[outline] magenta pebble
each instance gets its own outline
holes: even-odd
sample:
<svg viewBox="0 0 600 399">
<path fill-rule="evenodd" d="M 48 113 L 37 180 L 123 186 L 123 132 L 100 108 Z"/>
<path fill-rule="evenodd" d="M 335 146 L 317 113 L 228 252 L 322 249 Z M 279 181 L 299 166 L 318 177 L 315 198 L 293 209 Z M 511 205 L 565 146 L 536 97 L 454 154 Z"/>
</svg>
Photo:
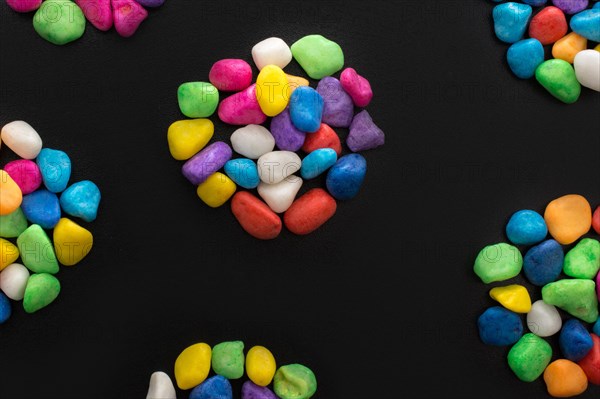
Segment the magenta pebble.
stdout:
<svg viewBox="0 0 600 399">
<path fill-rule="evenodd" d="M 340 79 L 343 88 L 350 96 L 357 107 L 365 107 L 369 105 L 373 97 L 373 92 L 370 84 L 368 80 L 360 75 L 352 68 L 347 68 L 342 73 Z"/>
<path fill-rule="evenodd" d="M 224 59 L 215 63 L 212 67 L 209 73 L 209 80 L 218 90 L 225 91 L 240 91 L 249 87 L 252 82 L 252 70 L 250 65 L 242 59 Z"/>
<path fill-rule="evenodd" d="M 32 193 L 40 187 L 42 183 L 42 176 L 39 168 L 37 164 L 30 160 L 21 159 L 9 162 L 5 165 L 4 169 L 21 189 L 23 196 Z"/>
<path fill-rule="evenodd" d="M 17 12 L 24 13 L 30 12 L 36 10 L 41 6 L 42 0 L 6 0 L 6 2 L 13 10 Z"/>
<path fill-rule="evenodd" d="M 257 100 L 255 91 L 256 84 L 253 84 L 243 91 L 236 93 L 225 99 L 220 104 L 218 110 L 218 117 L 224 122 L 233 125 L 242 125 L 255 124 L 259 125 L 265 122 L 268 117 L 263 113 Z"/>
</svg>

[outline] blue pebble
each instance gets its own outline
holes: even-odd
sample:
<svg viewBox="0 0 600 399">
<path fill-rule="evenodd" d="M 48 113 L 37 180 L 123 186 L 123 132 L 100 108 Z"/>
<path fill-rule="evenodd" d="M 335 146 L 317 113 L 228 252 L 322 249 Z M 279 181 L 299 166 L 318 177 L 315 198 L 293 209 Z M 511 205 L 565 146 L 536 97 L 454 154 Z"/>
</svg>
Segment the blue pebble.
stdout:
<svg viewBox="0 0 600 399">
<path fill-rule="evenodd" d="M 593 9 L 600 9 L 600 2 L 597 2 L 593 7 Z"/>
<path fill-rule="evenodd" d="M 529 5 L 533 7 L 537 7 L 545 5 L 547 2 L 547 0 L 522 0 L 522 2 Z"/>
<path fill-rule="evenodd" d="M 519 245 L 530 245 L 538 243 L 545 239 L 548 233 L 547 227 L 544 218 L 536 212 L 531 210 L 521 210 L 512 215 L 506 227 L 506 233 L 509 240 L 513 243 Z"/>
<path fill-rule="evenodd" d="M 576 33 L 594 42 L 600 42 L 600 8 L 597 3 L 593 9 L 585 10 L 575 15 L 571 18 L 570 25 L 571 29 Z"/>
<path fill-rule="evenodd" d="M 511 45 L 508 50 L 507 55 L 508 64 L 514 74 L 521 79 L 528 79 L 533 77 L 538 66 L 544 62 L 544 49 L 541 43 L 536 39 L 525 39 Z"/>
<path fill-rule="evenodd" d="M 523 270 L 528 280 L 533 284 L 537 286 L 542 286 L 555 281 L 559 278 L 562 270 L 564 258 L 564 252 L 562 247 L 556 240 L 549 239 L 529 249 L 525 255 L 523 261 Z"/>
<path fill-rule="evenodd" d="M 366 159 L 359 154 L 350 154 L 340 158 L 328 172 L 326 180 L 326 186 L 330 194 L 335 198 L 339 200 L 348 200 L 354 198 L 358 193 L 361 187 L 365 177 L 367 169 Z"/>
<path fill-rule="evenodd" d="M 480 337 L 484 344 L 490 345 L 501 346 L 511 345 L 517 342 L 523 334 L 523 324 L 521 318 L 515 313 L 499 306 L 495 306 L 487 309 L 478 319 L 478 325 Z"/>
<path fill-rule="evenodd" d="M 337 159 L 337 153 L 332 148 L 322 148 L 314 151 L 309 154 L 302 160 L 301 171 L 302 178 L 307 179 L 315 178 L 324 172 L 336 163 Z"/>
<path fill-rule="evenodd" d="M 12 311 L 10 302 L 7 296 L 1 291 L 0 292 L 0 324 L 2 324 L 8 320 L 10 318 Z"/>
<path fill-rule="evenodd" d="M 101 199 L 100 189 L 92 182 L 87 180 L 73 184 L 63 192 L 60 198 L 60 205 L 63 211 L 71 216 L 78 217 L 87 222 L 90 222 L 96 219 L 98 207 Z"/>
<path fill-rule="evenodd" d="M 289 108 L 291 120 L 293 124 L 298 130 L 311 133 L 319 130 L 321 123 L 323 111 L 324 101 L 320 94 L 313 88 L 306 86 L 301 86 L 294 90 L 290 98 L 290 104 Z"/>
<path fill-rule="evenodd" d="M 40 189 L 23 197 L 21 208 L 27 220 L 33 224 L 37 224 L 46 229 L 50 229 L 54 228 L 60 219 L 61 215 L 61 210 L 58 198 L 56 194 L 44 189 Z"/>
<path fill-rule="evenodd" d="M 40 151 L 36 161 L 41 173 L 44 184 L 48 190 L 54 193 L 58 193 L 64 191 L 67 185 L 71 175 L 71 161 L 67 154 L 62 151 L 45 148 Z"/>
<path fill-rule="evenodd" d="M 520 40 L 523 36 L 527 27 L 530 18 L 532 14 L 532 6 L 525 4 L 521 4 L 512 2 L 508 2 L 494 7 L 493 14 L 495 35 L 502 41 L 508 43 L 514 43 Z"/>
<path fill-rule="evenodd" d="M 233 394 L 232 391 L 232 387 L 228 379 L 220 375 L 216 375 L 204 381 L 204 382 L 193 389 L 190 394 L 189 399 L 232 399 Z"/>
<path fill-rule="evenodd" d="M 244 158 L 238 158 L 227 161 L 224 167 L 225 173 L 238 185 L 247 189 L 252 189 L 257 187 L 260 181 L 260 179 L 256 163 L 250 159 Z"/>
<path fill-rule="evenodd" d="M 565 323 L 563 325 L 560 333 L 559 342 L 560 347 L 565 358 L 574 362 L 577 362 L 585 357 L 593 347 L 593 341 L 591 335 L 583 325 L 576 319 L 570 319 Z"/>
<path fill-rule="evenodd" d="M 599 336 L 600 336 L 600 319 L 594 324 L 593 329 L 593 333 Z M 600 4 L 599 2 L 598 4 Z"/>
</svg>

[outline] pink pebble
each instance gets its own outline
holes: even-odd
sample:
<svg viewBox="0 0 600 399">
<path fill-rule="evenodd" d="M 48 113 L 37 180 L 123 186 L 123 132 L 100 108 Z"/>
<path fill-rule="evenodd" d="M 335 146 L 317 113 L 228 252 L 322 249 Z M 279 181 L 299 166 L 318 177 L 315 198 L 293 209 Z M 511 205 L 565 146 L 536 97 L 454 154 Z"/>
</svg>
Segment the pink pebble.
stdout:
<svg viewBox="0 0 600 399">
<path fill-rule="evenodd" d="M 111 0 L 75 0 L 76 4 L 81 8 L 87 20 L 100 30 L 105 31 L 109 30 L 113 25 L 113 16 L 111 6 Z"/>
<path fill-rule="evenodd" d="M 209 73 L 209 80 L 218 90 L 225 91 L 240 91 L 246 89 L 252 83 L 252 70 L 250 65 L 242 59 L 224 59 L 215 63 L 212 67 Z"/>
<path fill-rule="evenodd" d="M 373 93 L 369 81 L 365 78 L 361 76 L 352 68 L 346 68 L 342 73 L 340 79 L 343 88 L 350 96 L 357 107 L 366 107 L 371 101 L 373 97 Z"/>
<path fill-rule="evenodd" d="M 114 24 L 117 33 L 123 37 L 130 37 L 135 33 L 142 21 L 146 19 L 149 13 L 140 4 L 133 0 L 111 0 L 112 4 Z"/>
<path fill-rule="evenodd" d="M 256 84 L 253 84 L 243 91 L 237 93 L 232 95 L 221 102 L 218 109 L 218 116 L 223 122 L 234 125 L 262 124 L 266 121 L 267 117 L 262 111 L 256 98 L 255 89 Z"/>
<path fill-rule="evenodd" d="M 42 176 L 39 168 L 37 164 L 30 160 L 21 159 L 19 160 L 12 161 L 6 164 L 4 169 L 20 188 L 23 195 L 30 194 L 39 188 L 42 183 Z"/>
<path fill-rule="evenodd" d="M 14 11 L 22 13 L 30 12 L 35 10 L 39 8 L 43 0 L 6 0 L 6 2 Z"/>
</svg>

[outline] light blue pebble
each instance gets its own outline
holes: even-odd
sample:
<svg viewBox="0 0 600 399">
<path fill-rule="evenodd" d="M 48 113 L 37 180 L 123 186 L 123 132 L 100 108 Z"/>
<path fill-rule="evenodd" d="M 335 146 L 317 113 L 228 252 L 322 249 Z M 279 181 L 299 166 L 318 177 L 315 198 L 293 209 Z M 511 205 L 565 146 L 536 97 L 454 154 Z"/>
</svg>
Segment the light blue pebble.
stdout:
<svg viewBox="0 0 600 399">
<path fill-rule="evenodd" d="M 528 280 L 533 284 L 537 286 L 543 286 L 549 283 L 556 281 L 561 273 L 563 267 L 564 257 L 564 252 L 562 247 L 556 240 L 549 239 L 529 249 L 523 259 L 523 270 Z"/>
<path fill-rule="evenodd" d="M 238 185 L 247 189 L 252 189 L 257 187 L 260 181 L 257 167 L 255 162 L 246 158 L 238 158 L 227 161 L 224 167 L 225 173 Z"/>
<path fill-rule="evenodd" d="M 195 387 L 190 394 L 189 399 L 232 399 L 233 395 L 232 391 L 232 387 L 228 379 L 220 375 L 216 375 L 206 380 L 201 384 Z"/>
<path fill-rule="evenodd" d="M 71 161 L 67 154 L 63 151 L 45 148 L 40 151 L 36 161 L 36 162 L 40 170 L 44 184 L 49 191 L 56 193 L 62 192 L 66 188 L 71 175 Z"/>
<path fill-rule="evenodd" d="M 593 7 L 593 9 L 600 9 L 600 2 L 597 2 Z"/>
<path fill-rule="evenodd" d="M 301 171 L 302 178 L 307 179 L 315 178 L 324 172 L 336 163 L 337 159 L 337 153 L 332 148 L 322 148 L 314 151 L 309 154 L 302 160 Z"/>
<path fill-rule="evenodd" d="M 593 9 L 585 10 L 575 15 L 571 18 L 570 25 L 571 29 L 576 33 L 594 42 L 600 42 L 600 8 L 597 3 Z"/>
<path fill-rule="evenodd" d="M 496 36 L 502 41 L 508 43 L 514 43 L 520 40 L 523 36 L 527 27 L 530 18 L 532 14 L 532 7 L 529 5 L 510 2 L 495 6 L 493 13 L 494 27 Z"/>
<path fill-rule="evenodd" d="M 63 192 L 60 198 L 60 205 L 63 211 L 71 216 L 78 217 L 87 222 L 90 222 L 96 219 L 98 207 L 101 199 L 100 189 L 92 182 L 88 180 L 79 182 L 74 183 Z"/>
<path fill-rule="evenodd" d="M 544 62 L 544 49 L 541 43 L 535 38 L 518 41 L 510 46 L 507 53 L 507 59 L 509 66 L 514 74 L 521 79 L 528 79 L 533 77 L 538 66 Z"/>
<path fill-rule="evenodd" d="M 33 224 L 37 224 L 46 229 L 53 229 L 59 221 L 61 216 L 61 210 L 58 198 L 56 194 L 44 189 L 40 189 L 23 197 L 21 208 L 27 220 Z"/>
<path fill-rule="evenodd" d="M 512 215 L 506 227 L 506 233 L 509 240 L 513 243 L 519 245 L 532 245 L 540 242 L 546 238 L 548 231 L 544 218 L 536 212 L 531 210 L 521 210 Z"/>
<path fill-rule="evenodd" d="M 0 324 L 2 324 L 8 320 L 10 318 L 12 311 L 10 302 L 7 296 L 1 291 L 0 292 Z"/>
<path fill-rule="evenodd" d="M 538 7 L 546 4 L 547 2 L 547 0 L 522 0 L 522 2 L 529 5 L 533 7 Z"/>
<path fill-rule="evenodd" d="M 290 112 L 290 116 L 293 124 L 298 130 L 311 133 L 316 132 L 320 127 L 322 118 L 324 102 L 320 94 L 313 88 L 306 86 L 302 86 L 295 89 L 290 98 L 290 104 L 289 108 Z"/>
<path fill-rule="evenodd" d="M 559 338 L 559 345 L 565 358 L 574 362 L 577 362 L 585 357 L 593 347 L 593 341 L 591 335 L 578 319 L 570 319 L 563 324 Z"/>
<path fill-rule="evenodd" d="M 361 187 L 365 177 L 367 169 L 367 163 L 365 158 L 359 154 L 350 154 L 340 158 L 328 172 L 326 180 L 326 186 L 330 194 L 335 198 L 339 200 L 348 200 L 354 198 L 358 193 Z"/>
</svg>

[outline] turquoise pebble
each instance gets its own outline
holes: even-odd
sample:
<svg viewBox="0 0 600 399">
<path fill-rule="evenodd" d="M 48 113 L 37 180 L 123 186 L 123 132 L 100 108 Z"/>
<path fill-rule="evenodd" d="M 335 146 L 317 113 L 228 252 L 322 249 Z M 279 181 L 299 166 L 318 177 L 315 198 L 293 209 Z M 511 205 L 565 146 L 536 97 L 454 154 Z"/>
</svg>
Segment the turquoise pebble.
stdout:
<svg viewBox="0 0 600 399">
<path fill-rule="evenodd" d="M 71 161 L 68 155 L 63 151 L 45 148 L 40 151 L 36 161 L 41 173 L 44 184 L 50 192 L 57 193 L 64 191 L 67 186 L 71 173 Z"/>
<path fill-rule="evenodd" d="M 593 7 L 593 9 L 600 9 L 600 2 L 597 2 Z"/>
<path fill-rule="evenodd" d="M 257 166 L 255 162 L 246 158 L 239 158 L 233 159 L 225 163 L 224 168 L 226 174 L 230 178 L 238 185 L 247 189 L 252 189 L 257 187 L 260 182 Z"/>
<path fill-rule="evenodd" d="M 1 291 L 0 292 L 0 324 L 2 324 L 8 320 L 10 318 L 12 311 L 10 302 L 7 296 Z"/>
<path fill-rule="evenodd" d="M 359 154 L 350 154 L 340 158 L 333 167 L 329 170 L 326 180 L 326 185 L 328 190 L 333 197 L 339 200 L 348 200 L 354 198 L 358 193 L 361 187 L 365 177 L 367 169 L 367 163 L 365 158 Z"/>
<path fill-rule="evenodd" d="M 494 28 L 496 36 L 502 41 L 508 43 L 514 43 L 520 40 L 523 36 L 526 30 L 530 18 L 532 14 L 532 7 L 528 5 L 511 2 L 498 5 L 494 8 L 493 12 Z"/>
<path fill-rule="evenodd" d="M 536 39 L 525 39 L 512 44 L 509 48 L 507 54 L 507 61 L 513 73 L 518 77 L 522 79 L 528 79 L 533 77 L 538 66 L 544 62 L 544 49 L 541 43 Z"/>
<path fill-rule="evenodd" d="M 100 202 L 101 196 L 99 188 L 93 182 L 86 180 L 73 184 L 63 192 L 60 198 L 60 205 L 63 211 L 71 216 L 78 217 L 87 222 L 90 222 L 96 219 L 98 207 Z"/>
<path fill-rule="evenodd" d="M 522 210 L 513 214 L 506 227 L 506 233 L 509 240 L 513 243 L 519 245 L 530 245 L 538 243 L 545 239 L 548 231 L 544 218 L 536 212 L 531 210 Z"/>
<path fill-rule="evenodd" d="M 596 321 L 596 322 L 593 327 L 593 331 L 596 335 L 600 336 L 600 320 Z"/>
<path fill-rule="evenodd" d="M 571 29 L 576 33 L 586 38 L 595 42 L 600 42 L 600 8 L 596 6 L 592 9 L 585 10 L 575 15 L 571 18 L 570 25 Z"/>
<path fill-rule="evenodd" d="M 306 86 L 302 86 L 295 89 L 290 98 L 290 105 L 289 107 L 291 120 L 294 126 L 299 130 L 303 132 L 313 133 L 320 129 L 323 112 L 324 101 L 320 94 L 313 88 Z"/>
<path fill-rule="evenodd" d="M 337 153 L 332 148 L 322 148 L 314 151 L 309 154 L 302 160 L 301 171 L 301 175 L 303 179 L 311 179 L 320 175 L 336 163 L 337 159 Z"/>
<path fill-rule="evenodd" d="M 44 189 L 33 192 L 23 197 L 21 208 L 27 220 L 33 224 L 37 224 L 46 229 L 53 229 L 59 221 L 61 216 L 61 210 L 58 198 L 56 194 Z"/>
</svg>

